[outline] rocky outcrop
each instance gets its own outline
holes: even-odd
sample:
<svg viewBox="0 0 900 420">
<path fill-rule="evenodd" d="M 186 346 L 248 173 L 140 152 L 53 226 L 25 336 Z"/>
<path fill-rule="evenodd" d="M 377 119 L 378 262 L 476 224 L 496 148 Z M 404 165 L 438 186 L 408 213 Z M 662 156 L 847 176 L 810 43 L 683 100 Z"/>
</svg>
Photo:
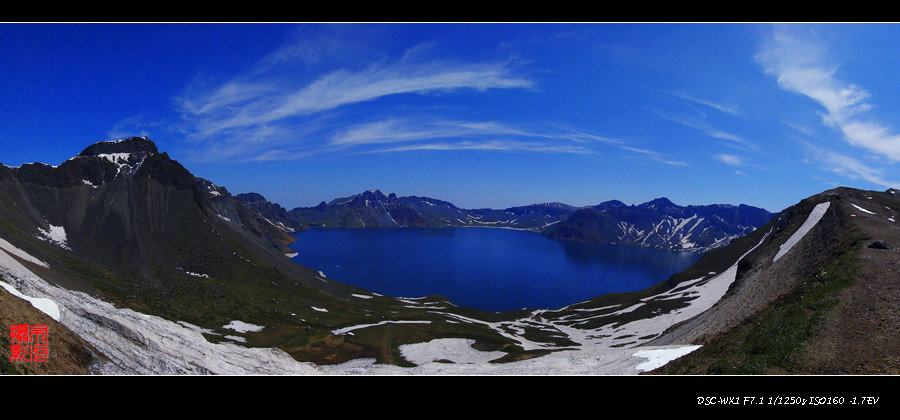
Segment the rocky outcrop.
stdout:
<svg viewBox="0 0 900 420">
<path fill-rule="evenodd" d="M 562 221 L 544 229 L 543 234 L 551 238 L 579 242 L 622 244 L 701 252 L 728 244 L 732 240 L 751 232 L 769 221 L 772 215 L 766 210 L 745 205 L 728 205 L 679 206 L 664 197 L 638 205 L 627 206 L 617 201 L 609 201 L 596 206 L 581 208 Z"/>
</svg>

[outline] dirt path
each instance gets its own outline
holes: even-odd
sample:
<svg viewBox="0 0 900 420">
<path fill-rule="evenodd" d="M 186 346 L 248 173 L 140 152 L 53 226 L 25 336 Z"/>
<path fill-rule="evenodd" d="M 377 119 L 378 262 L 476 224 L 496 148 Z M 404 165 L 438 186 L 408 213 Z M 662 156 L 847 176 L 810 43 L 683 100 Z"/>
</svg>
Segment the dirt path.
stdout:
<svg viewBox="0 0 900 420">
<path fill-rule="evenodd" d="M 807 343 L 806 356 L 801 363 L 812 373 L 831 374 L 900 374 L 900 270 L 900 225 L 887 219 L 900 220 L 900 213 L 881 202 L 869 198 L 864 194 L 855 194 L 848 200 L 842 200 L 842 204 L 862 231 L 871 238 L 864 242 L 859 255 L 859 270 L 857 282 L 842 291 L 837 305 L 825 321 L 819 334 Z M 893 246 L 890 250 L 868 248 L 874 240 L 881 240 Z M 870 214 L 856 208 L 853 204 L 874 213 Z"/>
</svg>

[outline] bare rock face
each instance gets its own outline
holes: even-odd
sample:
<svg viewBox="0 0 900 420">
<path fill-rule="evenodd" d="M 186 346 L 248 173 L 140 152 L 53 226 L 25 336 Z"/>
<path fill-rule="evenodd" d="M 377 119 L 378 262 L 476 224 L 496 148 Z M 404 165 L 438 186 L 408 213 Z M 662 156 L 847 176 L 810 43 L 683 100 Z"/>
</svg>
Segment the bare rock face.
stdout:
<svg viewBox="0 0 900 420">
<path fill-rule="evenodd" d="M 889 250 L 894 248 L 889 244 L 881 240 L 877 240 L 867 246 L 870 248 L 876 249 L 880 249 Z"/>
</svg>

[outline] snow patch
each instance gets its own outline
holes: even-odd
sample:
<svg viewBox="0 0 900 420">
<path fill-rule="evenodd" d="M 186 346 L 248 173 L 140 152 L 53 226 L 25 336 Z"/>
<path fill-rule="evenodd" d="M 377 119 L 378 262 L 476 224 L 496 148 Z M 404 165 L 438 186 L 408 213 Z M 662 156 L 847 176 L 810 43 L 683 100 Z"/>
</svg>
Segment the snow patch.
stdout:
<svg viewBox="0 0 900 420">
<path fill-rule="evenodd" d="M 0 287 L 1 287 L 14 296 L 27 301 L 34 307 L 57 321 L 60 319 L 60 313 L 58 305 L 53 300 L 45 298 L 39 298 L 28 296 L 20 292 L 10 284 L 0 281 Z"/>
<path fill-rule="evenodd" d="M 22 250 L 16 247 L 0 237 L 0 248 L 15 256 L 40 266 L 44 268 L 49 268 L 48 264 L 34 257 Z M 15 263 L 20 266 L 22 266 L 17 262 Z"/>
<path fill-rule="evenodd" d="M 264 329 L 264 327 L 235 320 L 233 320 L 221 328 L 230 329 L 240 333 L 251 332 L 258 332 Z"/>
<path fill-rule="evenodd" d="M 0 249 L 0 278 L 7 281 L 0 281 L 0 285 L 11 294 L 19 298 L 27 301 L 37 309 L 43 312 L 55 320 L 59 321 L 60 317 L 60 312 L 59 307 L 54 300 L 47 298 L 30 296 L 32 293 L 25 283 L 27 279 L 35 279 L 38 277 L 2 249 Z M 10 249 L 15 250 L 14 254 L 28 261 L 36 261 L 47 266 L 35 258 L 13 246 L 4 240 L 0 239 L 0 244 L 5 249 Z"/>
<path fill-rule="evenodd" d="M 67 235 L 64 227 L 60 226 L 49 225 L 49 230 L 45 230 L 41 228 L 38 228 L 40 235 L 42 235 L 37 237 L 42 240 L 48 241 L 64 249 L 71 250 L 67 244 Z"/>
<path fill-rule="evenodd" d="M 296 253 L 291 253 L 285 254 L 287 257 L 292 259 L 293 258 L 299 255 L 299 253 L 294 252 Z"/>
<path fill-rule="evenodd" d="M 486 363 L 507 355 L 500 351 L 480 351 L 471 346 L 476 342 L 470 339 L 454 338 L 443 338 L 421 343 L 403 345 L 399 346 L 400 353 L 406 360 L 417 365 L 421 365 L 439 360 L 447 360 L 459 364 L 477 364 Z"/>
<path fill-rule="evenodd" d="M 432 321 L 423 320 L 419 320 L 407 321 L 402 320 L 394 321 L 388 320 L 376 323 L 368 324 L 362 324 L 343 328 L 331 331 L 333 335 L 342 335 L 354 330 L 376 326 L 388 324 L 428 324 Z"/>
<path fill-rule="evenodd" d="M 671 361 L 690 353 L 701 347 L 697 344 L 692 346 L 683 346 L 668 348 L 659 348 L 639 351 L 633 354 L 633 356 L 647 359 L 648 360 L 636 366 L 636 370 L 643 372 L 656 369 Z"/>
<path fill-rule="evenodd" d="M 773 259 L 773 263 L 784 255 L 805 236 L 806 233 L 815 226 L 825 213 L 830 206 L 830 202 L 824 202 L 815 206 L 806 220 L 796 232 L 783 244 L 778 252 Z"/>
<path fill-rule="evenodd" d="M 311 306 L 311 310 L 312 309 L 319 312 L 328 312 L 328 310 L 324 308 L 320 308 L 313 306 Z"/>
<path fill-rule="evenodd" d="M 130 167 L 128 161 L 131 156 L 131 153 L 112 153 L 108 154 L 100 154 L 96 155 L 96 156 L 107 160 L 116 165 L 117 169 L 117 176 L 122 172 L 123 168 Z"/>
<path fill-rule="evenodd" d="M 877 214 L 861 207 L 851 203 L 852 206 L 863 212 L 870 214 Z"/>
</svg>

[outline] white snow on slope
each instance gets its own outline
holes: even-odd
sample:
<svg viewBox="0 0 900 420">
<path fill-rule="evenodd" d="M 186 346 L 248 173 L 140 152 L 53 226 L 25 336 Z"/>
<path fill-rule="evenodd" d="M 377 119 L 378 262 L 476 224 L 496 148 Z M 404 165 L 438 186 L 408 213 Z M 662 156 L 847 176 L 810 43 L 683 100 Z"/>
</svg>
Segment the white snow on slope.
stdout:
<svg viewBox="0 0 900 420">
<path fill-rule="evenodd" d="M 668 348 L 661 348 L 648 350 L 644 350 L 634 353 L 634 356 L 649 359 L 645 362 L 640 364 L 635 367 L 638 371 L 644 372 L 653 370 L 658 368 L 673 360 L 683 356 L 701 347 L 697 345 L 695 346 L 681 346 Z"/>
<path fill-rule="evenodd" d="M 54 319 L 58 321 L 60 316 L 58 305 L 53 300 L 44 298 L 37 298 L 25 295 L 20 292 L 13 286 L 3 281 L 0 281 L 0 287 L 1 287 L 14 296 L 27 301 L 34 307 Z M 0 254 L 0 259 L 4 258 L 4 256 Z M 2 273 L 2 269 L 0 269 L 0 273 Z M 0 253 L 4 253 L 1 250 Z"/>
<path fill-rule="evenodd" d="M 129 166 L 128 161 L 131 155 L 130 153 L 111 153 L 107 154 L 99 154 L 95 156 L 103 158 L 109 161 L 117 166 L 117 175 L 121 172 L 124 167 Z"/>
<path fill-rule="evenodd" d="M 0 238 L 0 248 L 1 248 L 10 254 L 45 268 L 49 268 L 48 264 L 34 257 L 22 250 L 16 247 L 4 239 Z"/>
<path fill-rule="evenodd" d="M 37 228 L 41 236 L 38 236 L 38 240 L 39 239 L 51 242 L 64 249 L 71 250 L 67 244 L 67 235 L 64 227 L 60 226 L 49 225 L 49 230 L 45 230 L 41 228 Z"/>
<path fill-rule="evenodd" d="M 57 303 L 51 299 L 43 297 L 34 297 L 34 292 L 27 287 L 26 288 L 22 279 L 32 278 L 37 278 L 36 275 L 5 251 L 10 249 L 15 250 L 15 255 L 25 260 L 33 262 L 36 261 L 46 267 L 46 264 L 41 262 L 36 258 L 14 247 L 4 240 L 0 239 L 0 243 L 3 249 L 0 249 L 0 287 L 2 287 L 11 294 L 21 299 L 28 301 L 32 306 L 58 321 L 60 317 L 60 312 Z"/>
<path fill-rule="evenodd" d="M 354 375 L 488 375 L 633 375 L 639 373 L 637 366 L 646 363 L 646 357 L 634 356 L 634 350 L 613 349 L 598 347 L 592 348 L 590 352 L 568 351 L 555 352 L 544 356 L 508 363 L 472 362 L 478 359 L 488 359 L 494 356 L 491 351 L 486 355 L 478 355 L 475 349 L 469 350 L 458 349 L 459 344 L 452 344 L 443 347 L 429 342 L 430 346 L 421 348 L 434 352 L 432 359 L 436 357 L 451 360 L 456 356 L 462 363 L 444 363 L 433 361 L 421 364 L 413 369 L 390 365 L 376 364 L 374 359 L 357 359 L 338 365 L 320 366 L 327 374 Z M 671 356 L 678 353 L 677 349 L 684 347 L 681 353 L 686 354 L 697 346 L 658 346 L 643 348 L 643 351 L 660 350 Z M 419 349 L 413 347 L 412 351 L 405 347 L 404 357 L 417 358 Z M 424 353 L 422 359 L 417 361 L 424 362 Z"/>
<path fill-rule="evenodd" d="M 500 351 L 479 351 L 471 346 L 476 342 L 470 339 L 454 338 L 443 338 L 421 343 L 403 345 L 399 346 L 400 353 L 407 360 L 417 365 L 421 365 L 439 360 L 448 360 L 458 364 L 477 364 L 486 363 L 507 355 Z"/>
<path fill-rule="evenodd" d="M 112 361 L 99 363 L 92 367 L 92 372 L 102 374 L 229 374 L 233 375 L 278 374 L 304 375 L 325 373 L 314 364 L 298 362 L 282 350 L 271 348 L 248 348 L 230 343 L 209 343 L 195 326 L 187 327 L 158 317 L 119 308 L 81 292 L 71 291 L 51 285 L 32 273 L 21 277 L 21 268 L 0 250 L 0 270 L 4 279 L 12 281 L 21 293 L 54 302 L 59 308 L 58 321 L 91 344 Z"/>
<path fill-rule="evenodd" d="M 221 328 L 230 329 L 240 333 L 251 332 L 257 332 L 261 331 L 265 328 L 262 326 L 251 324 L 236 320 L 233 320 Z"/>
<path fill-rule="evenodd" d="M 863 212 L 870 214 L 877 214 L 873 212 L 865 209 L 861 207 L 851 203 L 852 206 Z"/>
<path fill-rule="evenodd" d="M 806 233 L 815 226 L 825 213 L 830 206 L 830 202 L 824 202 L 815 206 L 806 220 L 796 232 L 783 244 L 778 252 L 773 259 L 773 263 L 784 255 L 805 236 Z"/>
<path fill-rule="evenodd" d="M 393 321 L 388 320 L 386 321 L 382 321 L 377 323 L 356 325 L 335 330 L 332 331 L 332 334 L 337 335 L 342 335 L 354 330 L 375 326 L 389 324 L 417 324 L 421 323 L 428 324 L 432 321 L 423 320 L 417 321 L 403 321 L 405 320 Z"/>
</svg>

